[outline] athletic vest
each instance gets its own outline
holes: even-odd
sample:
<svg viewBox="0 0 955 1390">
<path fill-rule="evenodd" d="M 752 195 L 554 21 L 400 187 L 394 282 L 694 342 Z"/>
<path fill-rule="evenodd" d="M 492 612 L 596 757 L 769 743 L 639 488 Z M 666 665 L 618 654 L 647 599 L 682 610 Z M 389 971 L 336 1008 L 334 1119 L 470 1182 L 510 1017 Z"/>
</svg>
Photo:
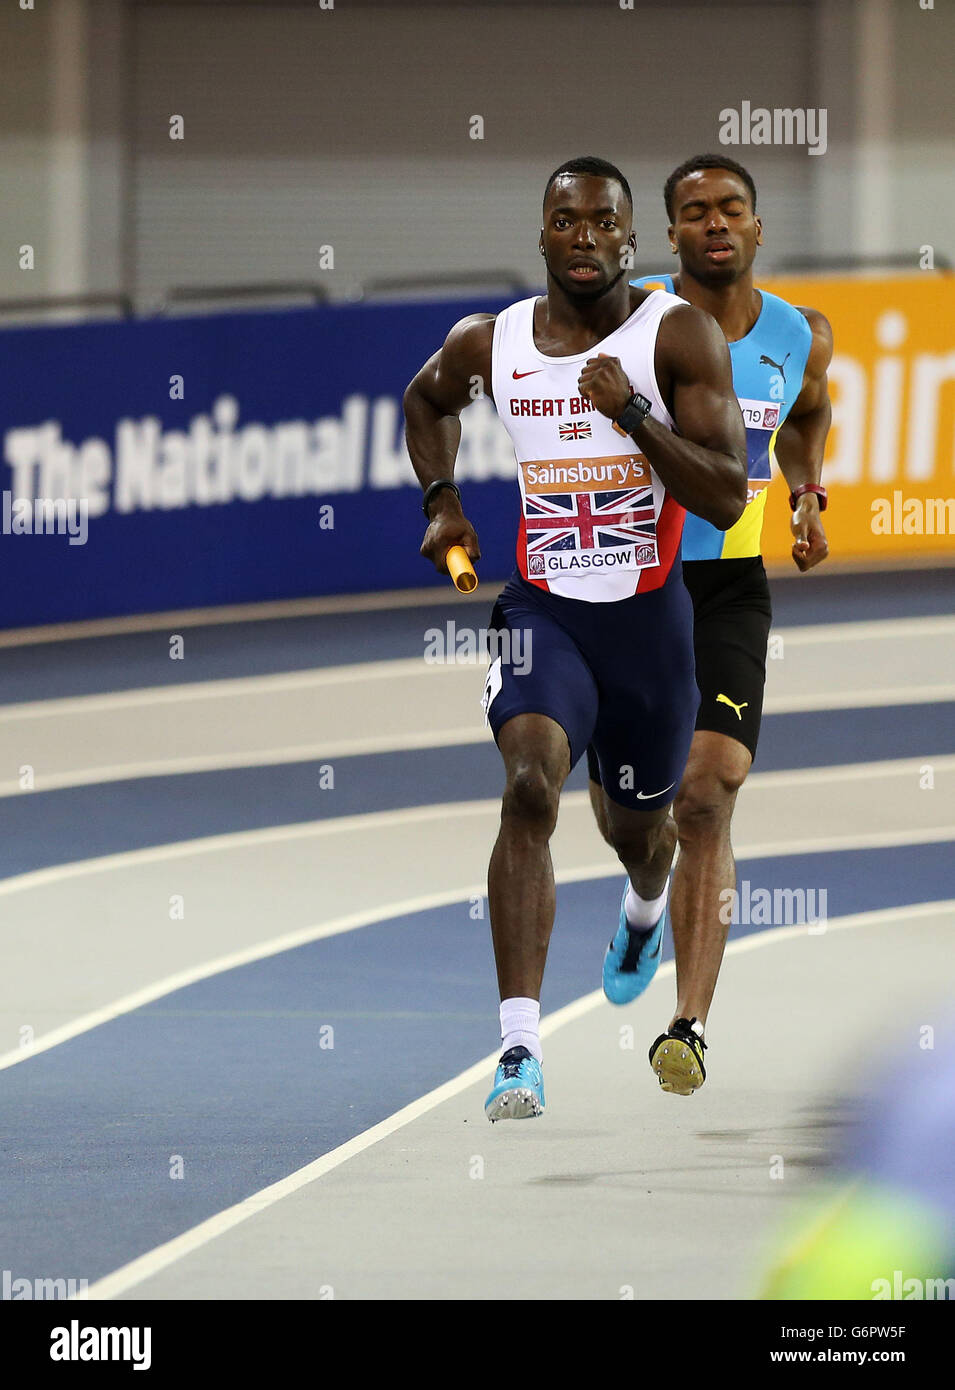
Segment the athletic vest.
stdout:
<svg viewBox="0 0 955 1390">
<path fill-rule="evenodd" d="M 496 408 L 514 444 L 522 510 L 517 546 L 518 568 L 526 580 L 551 593 L 588 602 L 611 602 L 662 586 L 678 554 L 684 509 L 671 497 L 633 440 L 623 435 L 578 392 L 578 378 L 586 360 L 602 352 L 618 357 L 634 389 L 652 402 L 652 416 L 672 430 L 673 423 L 658 390 L 654 368 L 657 329 L 664 314 L 682 299 L 657 290 L 617 329 L 586 352 L 560 358 L 542 355 L 534 343 L 533 318 L 537 296 L 515 303 L 496 316 L 492 350 L 492 392 Z"/>
<path fill-rule="evenodd" d="M 740 519 L 725 533 L 695 515 L 688 513 L 683 531 L 682 560 L 696 560 L 758 556 L 776 433 L 786 418 L 800 390 L 813 335 L 805 316 L 788 302 L 762 289 L 762 303 L 759 317 L 746 337 L 729 344 L 734 386 L 746 427 L 749 482 L 746 507 Z M 672 276 L 666 275 L 644 277 L 630 283 L 643 288 L 662 288 L 674 294 Z"/>
</svg>

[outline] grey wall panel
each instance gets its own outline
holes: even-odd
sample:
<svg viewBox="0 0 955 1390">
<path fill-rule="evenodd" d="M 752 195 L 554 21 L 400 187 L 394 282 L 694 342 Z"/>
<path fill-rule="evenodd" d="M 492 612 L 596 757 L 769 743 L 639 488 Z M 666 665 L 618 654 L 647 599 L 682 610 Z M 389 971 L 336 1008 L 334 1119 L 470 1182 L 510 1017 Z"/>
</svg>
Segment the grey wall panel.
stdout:
<svg viewBox="0 0 955 1390">
<path fill-rule="evenodd" d="M 7 5 L 0 8 L 0 57 L 3 61 L 0 94 L 0 298 L 28 298 L 48 291 L 50 276 L 49 191 L 48 161 L 51 138 L 48 86 L 51 44 L 51 22 L 49 12 L 26 11 Z M 18 248 L 26 243 L 35 247 L 35 267 L 32 271 L 19 268 Z"/>
<path fill-rule="evenodd" d="M 336 268 L 323 274 L 331 295 L 347 299 L 369 278 L 508 268 L 535 284 L 541 276 L 536 244 L 542 182 L 562 158 L 592 151 L 619 162 L 634 184 L 642 259 L 657 260 L 666 253 L 661 186 L 668 169 L 688 154 L 719 146 L 719 111 L 742 103 L 804 107 L 812 100 L 811 9 L 807 4 L 643 6 L 632 14 L 613 7 L 488 6 L 318 10 L 277 3 L 265 7 L 142 3 L 134 9 L 133 243 L 136 289 L 141 301 L 156 300 L 168 286 L 320 277 L 318 247 L 333 245 Z M 804 149 L 751 146 L 727 150 L 753 168 L 768 232 L 764 261 L 813 249 L 811 158 Z M 185 140 L 168 139 L 170 115 L 184 116 Z M 484 117 L 484 140 L 469 139 L 469 117 Z"/>
<path fill-rule="evenodd" d="M 893 11 L 896 44 L 892 142 L 893 218 L 896 245 L 917 255 L 919 247 L 928 243 L 955 263 L 955 60 L 955 10 L 936 1 L 932 10 L 894 0 Z"/>
</svg>

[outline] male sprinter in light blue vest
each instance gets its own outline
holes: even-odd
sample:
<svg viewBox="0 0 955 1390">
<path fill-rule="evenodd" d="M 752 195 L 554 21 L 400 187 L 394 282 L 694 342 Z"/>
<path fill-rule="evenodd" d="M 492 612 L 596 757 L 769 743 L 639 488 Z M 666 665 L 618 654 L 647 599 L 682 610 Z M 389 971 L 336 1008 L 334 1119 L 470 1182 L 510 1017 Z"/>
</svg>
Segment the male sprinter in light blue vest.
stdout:
<svg viewBox="0 0 955 1390">
<path fill-rule="evenodd" d="M 772 608 L 759 545 L 773 455 L 790 487 L 794 562 L 805 573 L 829 553 L 820 515 L 828 499 L 820 481 L 824 447 L 831 417 L 826 375 L 832 353 L 832 333 L 825 316 L 754 288 L 752 267 L 762 234 L 753 179 L 741 165 L 722 155 L 702 155 L 682 163 L 668 178 L 664 191 L 672 252 L 679 257 L 680 272 L 633 281 L 644 289 L 664 288 L 711 313 L 729 343 L 735 389 L 746 425 L 749 483 L 747 506 L 738 522 L 724 533 L 688 512 L 682 540 L 683 577 L 694 603 L 694 648 L 701 703 L 689 759 L 672 809 L 677 831 L 661 841 L 660 856 L 672 855 L 677 835 L 681 852 L 670 883 L 653 903 L 641 900 L 627 884 L 617 933 L 605 956 L 602 985 L 610 1002 L 625 1005 L 644 991 L 659 965 L 668 906 L 673 932 L 677 978 L 677 1006 L 669 1026 L 650 1048 L 650 1063 L 664 1091 L 691 1095 L 705 1080 L 703 1031 L 728 935 L 724 893 L 737 887 L 730 828 L 735 799 L 756 754 Z M 609 836 L 598 762 L 588 749 L 591 800 L 601 833 Z"/>
</svg>

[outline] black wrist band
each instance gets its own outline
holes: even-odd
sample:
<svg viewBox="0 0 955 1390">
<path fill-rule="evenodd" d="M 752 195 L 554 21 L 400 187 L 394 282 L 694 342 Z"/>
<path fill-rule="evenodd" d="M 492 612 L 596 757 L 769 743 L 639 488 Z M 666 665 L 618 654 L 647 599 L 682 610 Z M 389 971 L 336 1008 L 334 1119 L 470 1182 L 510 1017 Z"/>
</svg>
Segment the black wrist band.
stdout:
<svg viewBox="0 0 955 1390">
<path fill-rule="evenodd" d="M 631 395 L 619 417 L 613 422 L 613 428 L 619 433 L 626 436 L 645 421 L 649 415 L 652 408 L 651 402 L 644 396 L 636 392 Z"/>
<path fill-rule="evenodd" d="M 450 479 L 438 479 L 430 484 L 423 494 L 422 509 L 426 518 L 430 521 L 428 508 L 435 495 L 441 490 L 445 488 L 452 490 L 460 502 L 461 496 L 460 490 L 454 481 Z"/>
</svg>

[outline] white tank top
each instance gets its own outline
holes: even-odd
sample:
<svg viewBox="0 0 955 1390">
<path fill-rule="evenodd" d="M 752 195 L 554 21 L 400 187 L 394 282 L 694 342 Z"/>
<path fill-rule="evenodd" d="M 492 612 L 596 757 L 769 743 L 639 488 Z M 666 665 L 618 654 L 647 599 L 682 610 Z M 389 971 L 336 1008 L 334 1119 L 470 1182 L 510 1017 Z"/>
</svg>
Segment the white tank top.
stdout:
<svg viewBox="0 0 955 1390">
<path fill-rule="evenodd" d="M 517 547 L 518 568 L 525 579 L 552 593 L 589 602 L 613 602 L 662 585 L 679 551 L 684 511 L 669 494 L 632 439 L 617 432 L 610 421 L 579 393 L 577 382 L 585 361 L 601 353 L 617 356 L 634 390 L 651 400 L 653 417 L 672 430 L 674 424 L 659 393 L 654 366 L 657 331 L 664 314 L 685 300 L 661 290 L 653 291 L 622 325 L 586 352 L 564 357 L 545 356 L 535 345 L 532 325 L 537 296 L 514 303 L 496 317 L 492 347 L 492 393 L 498 413 L 513 440 L 523 509 Z"/>
</svg>

